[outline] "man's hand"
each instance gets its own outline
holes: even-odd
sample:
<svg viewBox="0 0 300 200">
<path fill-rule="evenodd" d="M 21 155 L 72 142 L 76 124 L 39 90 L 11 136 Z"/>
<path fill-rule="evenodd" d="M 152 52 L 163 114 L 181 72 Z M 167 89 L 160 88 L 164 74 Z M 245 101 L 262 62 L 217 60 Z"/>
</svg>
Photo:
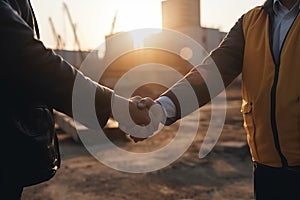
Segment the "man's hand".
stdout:
<svg viewBox="0 0 300 200">
<path fill-rule="evenodd" d="M 147 107 L 141 108 L 138 107 L 138 104 L 143 98 L 139 96 L 136 96 L 129 99 L 130 102 L 129 107 L 129 109 L 130 115 L 132 119 L 135 123 L 136 124 L 144 127 L 145 126 L 149 124 L 150 124 L 151 120 L 149 114 L 149 110 Z"/>
<path fill-rule="evenodd" d="M 136 101 L 138 106 L 138 108 L 143 109 L 147 108 L 148 109 L 152 108 L 150 107 L 156 104 L 156 102 L 152 99 L 149 97 L 145 97 L 147 98 L 142 98 L 136 99 L 139 101 Z"/>
<path fill-rule="evenodd" d="M 137 103 L 137 107 L 142 110 L 146 110 L 145 109 L 149 110 L 149 114 L 152 121 L 151 122 L 152 125 L 154 129 L 158 130 L 159 126 L 160 123 L 164 124 L 166 120 L 166 115 L 162 107 L 159 103 L 148 97 L 145 98 L 135 97 L 133 101 Z"/>
<path fill-rule="evenodd" d="M 134 98 L 134 102 L 136 102 L 138 108 L 142 110 L 147 109 L 149 110 L 150 117 L 151 119 L 155 118 L 156 120 L 157 121 L 164 124 L 166 120 L 166 115 L 162 106 L 159 102 L 155 101 L 149 97 L 143 98 L 139 97 L 135 99 Z"/>
<path fill-rule="evenodd" d="M 143 107 L 144 101 L 141 97 L 134 97 L 130 99 L 126 99 L 117 95 L 115 95 L 113 99 L 112 108 L 113 116 L 115 120 L 119 122 L 120 129 L 129 134 L 132 139 L 137 142 L 148 138 L 154 134 L 158 130 L 160 122 L 164 115 L 161 107 L 159 104 L 155 104 Z M 142 104 L 138 107 L 139 102 Z M 150 98 L 149 101 L 150 103 Z"/>
</svg>

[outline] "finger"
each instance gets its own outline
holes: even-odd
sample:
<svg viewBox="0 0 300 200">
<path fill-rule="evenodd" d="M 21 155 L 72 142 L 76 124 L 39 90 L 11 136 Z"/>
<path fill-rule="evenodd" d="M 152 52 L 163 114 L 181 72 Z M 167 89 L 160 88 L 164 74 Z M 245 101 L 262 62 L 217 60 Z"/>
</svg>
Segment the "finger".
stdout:
<svg viewBox="0 0 300 200">
<path fill-rule="evenodd" d="M 146 108 L 148 109 L 154 104 L 155 104 L 154 100 L 148 97 L 144 98 L 142 98 L 138 103 L 138 108 L 142 109 Z"/>
<path fill-rule="evenodd" d="M 131 97 L 130 100 L 133 102 L 137 103 L 141 101 L 142 97 L 138 96 L 133 96 L 135 97 Z"/>
<path fill-rule="evenodd" d="M 130 138 L 131 139 L 136 143 L 140 142 L 145 140 L 147 138 L 141 138 L 135 137 L 131 135 L 129 136 Z"/>
<path fill-rule="evenodd" d="M 131 118 L 136 125 L 144 126 L 149 124 L 151 121 L 151 120 L 148 113 L 148 109 L 139 109 L 135 103 L 133 102 L 129 105 L 130 107 L 129 109 Z"/>
<path fill-rule="evenodd" d="M 149 109 L 149 114 L 151 121 L 154 120 L 158 121 L 163 124 L 165 123 L 166 119 L 166 115 L 161 105 L 162 104 L 156 103 Z"/>
</svg>

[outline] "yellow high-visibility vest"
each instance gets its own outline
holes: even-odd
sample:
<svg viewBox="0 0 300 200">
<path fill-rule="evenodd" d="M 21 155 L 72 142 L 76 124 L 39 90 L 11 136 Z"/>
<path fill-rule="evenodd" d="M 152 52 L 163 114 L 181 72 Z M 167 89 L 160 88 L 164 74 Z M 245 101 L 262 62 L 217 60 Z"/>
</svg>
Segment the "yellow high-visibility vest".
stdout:
<svg viewBox="0 0 300 200">
<path fill-rule="evenodd" d="M 242 88 L 243 101 L 241 110 L 244 118 L 244 126 L 247 133 L 247 139 L 252 156 L 253 161 L 270 166 L 277 167 L 281 167 L 285 161 L 288 166 L 300 166 L 300 15 L 296 18 L 285 39 L 280 55 L 280 63 L 276 65 L 272 56 L 270 37 L 272 33 L 269 29 L 269 25 L 270 21 L 268 13 L 261 7 L 256 7 L 244 15 L 243 20 L 243 29 L 245 41 L 244 58 L 242 77 L 243 90 Z"/>
</svg>

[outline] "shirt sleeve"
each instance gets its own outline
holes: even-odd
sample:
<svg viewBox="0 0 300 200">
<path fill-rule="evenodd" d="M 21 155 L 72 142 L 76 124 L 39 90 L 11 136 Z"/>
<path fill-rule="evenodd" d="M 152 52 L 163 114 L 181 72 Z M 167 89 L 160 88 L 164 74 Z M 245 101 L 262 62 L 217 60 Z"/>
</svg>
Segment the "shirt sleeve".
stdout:
<svg viewBox="0 0 300 200">
<path fill-rule="evenodd" d="M 176 107 L 175 105 L 169 97 L 165 96 L 163 96 L 159 97 L 156 101 L 158 101 L 161 105 L 166 117 L 168 118 L 172 118 L 176 117 Z"/>
<path fill-rule="evenodd" d="M 217 48 L 211 52 L 209 56 L 205 59 L 201 65 L 197 66 L 193 69 L 182 79 L 176 83 L 164 93 L 160 97 L 167 97 L 175 104 L 176 116 L 172 118 L 167 118 L 167 125 L 173 123 L 177 120 L 182 118 L 191 113 L 208 102 L 222 91 L 222 87 L 217 86 L 213 93 L 210 93 L 204 78 L 213 79 L 214 69 L 215 65 L 223 82 L 223 86 L 227 87 L 242 71 L 244 50 L 244 38 L 242 26 L 243 15 L 231 29 Z M 192 87 L 197 99 L 197 104 L 191 102 L 191 93 L 187 92 L 189 87 Z"/>
<path fill-rule="evenodd" d="M 85 76 L 74 67 L 57 55 L 51 50 L 46 48 L 41 41 L 35 39 L 33 30 L 11 6 L 3 1 L 0 1 L 0 40 L 1 46 L 0 55 L 1 61 L 0 65 L 2 73 L 0 80 L 0 90 L 6 94 L 5 99 L 9 105 L 15 105 L 26 102 L 43 102 L 66 114 L 72 116 L 72 99 L 74 83 L 76 77 L 83 81 L 84 85 L 90 88 L 94 88 L 95 94 L 88 97 L 95 98 L 95 104 L 97 115 L 101 125 L 105 125 L 111 110 L 110 106 L 112 90 L 102 86 Z"/>
</svg>

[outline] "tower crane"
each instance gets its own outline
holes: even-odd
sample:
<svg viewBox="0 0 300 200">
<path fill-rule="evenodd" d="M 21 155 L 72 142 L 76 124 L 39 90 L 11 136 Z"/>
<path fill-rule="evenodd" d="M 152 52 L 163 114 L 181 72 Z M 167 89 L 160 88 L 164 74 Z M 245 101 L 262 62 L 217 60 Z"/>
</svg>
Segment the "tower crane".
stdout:
<svg viewBox="0 0 300 200">
<path fill-rule="evenodd" d="M 54 38 L 56 41 L 56 49 L 63 49 L 65 45 L 62 40 L 61 36 L 57 33 L 53 22 L 51 18 L 52 17 L 49 17 L 49 21 L 52 31 Z"/>
<path fill-rule="evenodd" d="M 118 10 L 116 10 L 115 13 L 112 24 L 110 34 L 111 35 L 114 33 L 115 25 L 118 13 Z"/>
<path fill-rule="evenodd" d="M 65 10 L 68 17 L 69 21 L 71 25 L 72 30 L 74 35 L 74 39 L 80 53 L 81 58 L 82 62 L 84 59 L 84 55 L 82 54 L 81 47 L 77 33 L 76 28 L 76 24 L 74 23 L 73 22 L 70 11 L 69 10 L 66 3 L 63 2 L 63 4 L 64 10 Z"/>
</svg>

